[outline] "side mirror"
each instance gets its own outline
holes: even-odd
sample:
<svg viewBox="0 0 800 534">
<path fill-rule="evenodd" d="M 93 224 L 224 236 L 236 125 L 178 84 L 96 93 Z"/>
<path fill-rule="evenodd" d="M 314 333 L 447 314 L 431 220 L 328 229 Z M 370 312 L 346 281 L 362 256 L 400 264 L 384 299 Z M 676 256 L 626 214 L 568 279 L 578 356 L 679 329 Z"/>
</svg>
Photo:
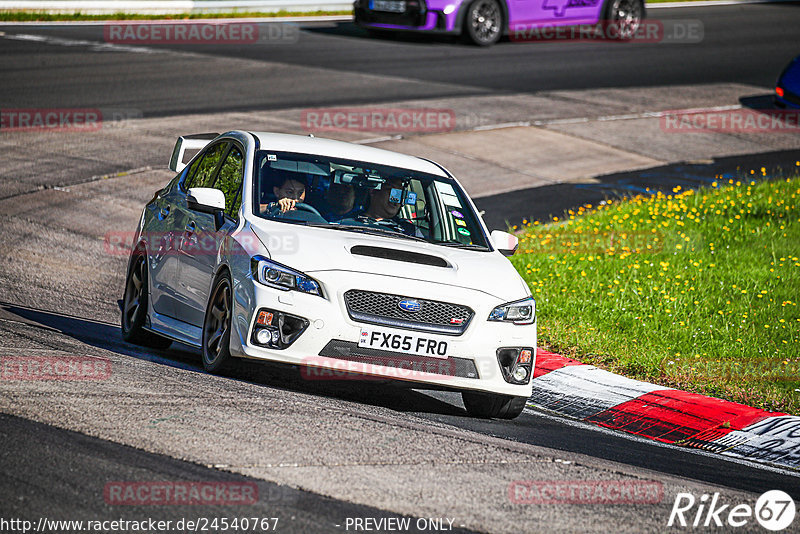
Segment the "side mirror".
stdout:
<svg viewBox="0 0 800 534">
<path fill-rule="evenodd" d="M 495 248 L 499 250 L 504 256 L 510 256 L 514 254 L 518 246 L 518 238 L 515 236 L 506 232 L 498 230 L 491 231 L 490 237 Z"/>
<path fill-rule="evenodd" d="M 189 209 L 205 213 L 216 214 L 225 210 L 225 198 L 224 194 L 221 190 L 212 188 L 203 188 L 198 187 L 194 188 L 190 188 L 187 195 L 187 205 Z"/>
</svg>

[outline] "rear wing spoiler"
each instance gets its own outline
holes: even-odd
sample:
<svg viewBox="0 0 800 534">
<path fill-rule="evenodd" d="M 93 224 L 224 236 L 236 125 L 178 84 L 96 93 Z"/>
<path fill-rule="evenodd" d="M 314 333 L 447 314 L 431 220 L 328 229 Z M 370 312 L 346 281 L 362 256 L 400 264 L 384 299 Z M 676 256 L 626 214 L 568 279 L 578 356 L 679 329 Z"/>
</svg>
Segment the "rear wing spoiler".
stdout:
<svg viewBox="0 0 800 534">
<path fill-rule="evenodd" d="M 217 133 L 204 133 L 200 134 L 195 134 L 180 136 L 177 140 L 171 156 L 169 166 L 170 170 L 177 172 L 182 171 L 195 155 L 207 145 L 212 140 L 220 135 Z"/>
</svg>

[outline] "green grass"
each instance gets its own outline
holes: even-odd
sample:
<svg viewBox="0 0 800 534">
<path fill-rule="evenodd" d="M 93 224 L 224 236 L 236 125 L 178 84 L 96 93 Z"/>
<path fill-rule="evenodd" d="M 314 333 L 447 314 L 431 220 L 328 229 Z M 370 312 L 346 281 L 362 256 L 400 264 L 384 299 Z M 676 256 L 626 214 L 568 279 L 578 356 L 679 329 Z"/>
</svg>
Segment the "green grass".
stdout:
<svg viewBox="0 0 800 534">
<path fill-rule="evenodd" d="M 783 180 L 730 182 L 694 192 L 677 189 L 668 195 L 643 196 L 581 208 L 547 224 L 526 224 L 522 231 L 519 252 L 511 259 L 536 296 L 541 346 L 627 376 L 773 410 L 800 414 L 800 187 L 800 177 Z"/>
<path fill-rule="evenodd" d="M 0 21 L 29 22 L 76 21 L 131 20 L 178 20 L 232 18 L 266 18 L 298 16 L 352 15 L 352 10 L 338 11 L 326 11 L 322 10 L 305 12 L 293 12 L 281 10 L 276 12 L 237 12 L 215 13 L 190 13 L 157 15 L 126 13 L 121 12 L 110 14 L 85 14 L 78 12 L 68 14 L 22 11 L 0 11 Z"/>
</svg>

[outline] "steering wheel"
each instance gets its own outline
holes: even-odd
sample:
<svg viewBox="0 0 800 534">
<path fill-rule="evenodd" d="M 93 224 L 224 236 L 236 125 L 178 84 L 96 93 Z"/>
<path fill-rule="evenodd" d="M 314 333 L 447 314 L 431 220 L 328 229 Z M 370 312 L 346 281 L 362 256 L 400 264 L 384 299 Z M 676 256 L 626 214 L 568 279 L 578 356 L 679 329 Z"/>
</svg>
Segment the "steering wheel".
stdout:
<svg viewBox="0 0 800 534">
<path fill-rule="evenodd" d="M 317 209 L 310 205 L 305 203 L 298 202 L 294 206 L 295 210 L 301 211 L 309 212 L 322 218 L 322 216 Z M 280 212 L 280 208 L 276 203 L 272 203 L 269 212 L 271 216 L 284 216 L 292 212 L 293 210 L 288 211 L 284 213 Z"/>
<path fill-rule="evenodd" d="M 318 216 L 322 217 L 322 216 L 318 210 L 312 206 L 308 204 L 304 203 L 296 203 L 294 207 L 297 210 L 309 212 Z"/>
</svg>

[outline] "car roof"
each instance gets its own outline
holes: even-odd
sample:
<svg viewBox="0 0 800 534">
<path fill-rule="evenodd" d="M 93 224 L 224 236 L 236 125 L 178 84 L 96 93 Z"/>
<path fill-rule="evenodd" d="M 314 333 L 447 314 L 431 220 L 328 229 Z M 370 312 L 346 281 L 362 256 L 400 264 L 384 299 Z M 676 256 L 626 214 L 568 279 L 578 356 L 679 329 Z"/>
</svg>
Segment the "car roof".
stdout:
<svg viewBox="0 0 800 534">
<path fill-rule="evenodd" d="M 442 168 L 431 162 L 417 157 L 372 147 L 324 138 L 287 134 L 264 132 L 251 132 L 259 141 L 261 149 L 288 152 L 302 153 L 353 160 L 402 168 L 444 177 L 449 177 Z"/>
</svg>

